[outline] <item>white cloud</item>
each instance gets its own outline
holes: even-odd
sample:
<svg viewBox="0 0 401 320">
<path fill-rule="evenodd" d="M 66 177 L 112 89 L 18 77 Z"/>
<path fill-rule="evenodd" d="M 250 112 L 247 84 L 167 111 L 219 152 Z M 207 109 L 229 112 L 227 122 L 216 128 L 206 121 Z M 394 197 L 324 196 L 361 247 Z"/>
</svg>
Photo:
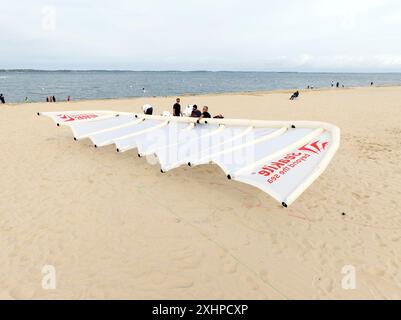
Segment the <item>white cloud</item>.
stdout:
<svg viewBox="0 0 401 320">
<path fill-rule="evenodd" d="M 401 71 L 401 45 L 399 41 L 401 9 L 401 2 L 394 0 L 343 0 L 331 1 L 309 0 L 202 0 L 154 0 L 150 1 L 128 0 L 46 0 L 21 0 L 17 1 L 3 0 L 0 39 L 2 46 L 0 53 L 0 68 L 32 68 L 125 69 L 206 69 L 302 71 Z M 44 9 L 55 7 L 54 19 L 44 16 Z M 43 29 L 44 18 L 49 28 Z"/>
</svg>

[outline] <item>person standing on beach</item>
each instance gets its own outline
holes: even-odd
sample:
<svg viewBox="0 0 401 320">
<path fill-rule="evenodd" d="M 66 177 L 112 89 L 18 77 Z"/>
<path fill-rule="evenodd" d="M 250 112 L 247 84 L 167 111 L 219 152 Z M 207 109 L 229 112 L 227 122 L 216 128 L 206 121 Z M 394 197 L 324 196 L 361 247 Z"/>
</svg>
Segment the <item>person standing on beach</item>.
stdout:
<svg viewBox="0 0 401 320">
<path fill-rule="evenodd" d="M 338 81 L 336 84 L 337 89 L 338 88 L 340 87 L 340 83 Z"/>
<path fill-rule="evenodd" d="M 56 99 L 54 95 L 52 98 L 53 102 L 56 102 Z"/>
<path fill-rule="evenodd" d="M 67 98 L 67 102 L 70 102 L 71 101 L 71 97 L 69 95 Z"/>
<path fill-rule="evenodd" d="M 0 102 L 3 104 L 5 104 L 5 99 L 3 94 L 0 94 Z"/>
<path fill-rule="evenodd" d="M 180 98 L 178 98 L 177 97 L 176 102 L 173 107 L 173 116 L 180 117 L 181 115 L 181 111 Z"/>
</svg>

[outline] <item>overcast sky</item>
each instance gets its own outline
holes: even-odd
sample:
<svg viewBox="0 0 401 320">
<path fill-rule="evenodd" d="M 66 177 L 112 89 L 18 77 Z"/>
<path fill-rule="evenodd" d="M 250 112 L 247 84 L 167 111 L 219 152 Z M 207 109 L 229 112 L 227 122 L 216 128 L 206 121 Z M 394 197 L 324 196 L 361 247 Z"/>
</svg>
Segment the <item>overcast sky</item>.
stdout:
<svg viewBox="0 0 401 320">
<path fill-rule="evenodd" d="M 335 0 L 331 1 L 313 0 L 143 0 L 1 0 L 0 19 L 0 68 L 73 69 L 185 70 L 245 70 L 268 71 L 401 71 L 401 0 Z"/>
</svg>

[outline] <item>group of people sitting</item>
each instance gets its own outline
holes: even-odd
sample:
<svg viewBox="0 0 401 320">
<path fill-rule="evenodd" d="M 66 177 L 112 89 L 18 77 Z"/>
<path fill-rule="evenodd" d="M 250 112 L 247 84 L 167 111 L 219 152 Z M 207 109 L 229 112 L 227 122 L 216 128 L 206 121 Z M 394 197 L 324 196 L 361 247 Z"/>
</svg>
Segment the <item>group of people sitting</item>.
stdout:
<svg viewBox="0 0 401 320">
<path fill-rule="evenodd" d="M 176 98 L 176 102 L 173 106 L 173 111 L 172 116 L 179 117 L 184 116 L 188 117 L 192 117 L 201 119 L 208 118 L 212 118 L 211 114 L 209 112 L 208 106 L 204 106 L 201 112 L 200 110 L 199 110 L 197 105 L 189 106 L 182 112 L 181 106 L 181 102 L 180 98 Z M 153 107 L 150 105 L 145 105 L 144 104 L 143 109 L 144 114 L 148 115 L 152 115 L 153 113 Z M 225 118 L 220 114 L 213 117 L 214 118 Z M 163 115 L 171 115 L 169 112 L 164 112 Z"/>
</svg>

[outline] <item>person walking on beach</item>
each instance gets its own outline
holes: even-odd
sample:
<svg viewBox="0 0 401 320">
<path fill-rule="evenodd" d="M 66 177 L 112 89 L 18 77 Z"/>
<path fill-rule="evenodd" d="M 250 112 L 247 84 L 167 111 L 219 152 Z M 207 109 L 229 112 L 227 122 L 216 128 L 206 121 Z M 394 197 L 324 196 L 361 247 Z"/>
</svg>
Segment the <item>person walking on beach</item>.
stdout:
<svg viewBox="0 0 401 320">
<path fill-rule="evenodd" d="M 56 99 L 54 95 L 52 98 L 53 102 L 56 102 Z"/>
<path fill-rule="evenodd" d="M 340 87 L 340 83 L 338 81 L 336 84 L 337 89 L 338 88 Z"/>
<path fill-rule="evenodd" d="M 176 102 L 173 107 L 173 116 L 180 117 L 181 115 L 181 111 L 180 98 L 178 98 L 177 97 Z"/>
<path fill-rule="evenodd" d="M 0 94 L 0 102 L 3 104 L 5 104 L 5 99 L 3 94 Z"/>
</svg>

